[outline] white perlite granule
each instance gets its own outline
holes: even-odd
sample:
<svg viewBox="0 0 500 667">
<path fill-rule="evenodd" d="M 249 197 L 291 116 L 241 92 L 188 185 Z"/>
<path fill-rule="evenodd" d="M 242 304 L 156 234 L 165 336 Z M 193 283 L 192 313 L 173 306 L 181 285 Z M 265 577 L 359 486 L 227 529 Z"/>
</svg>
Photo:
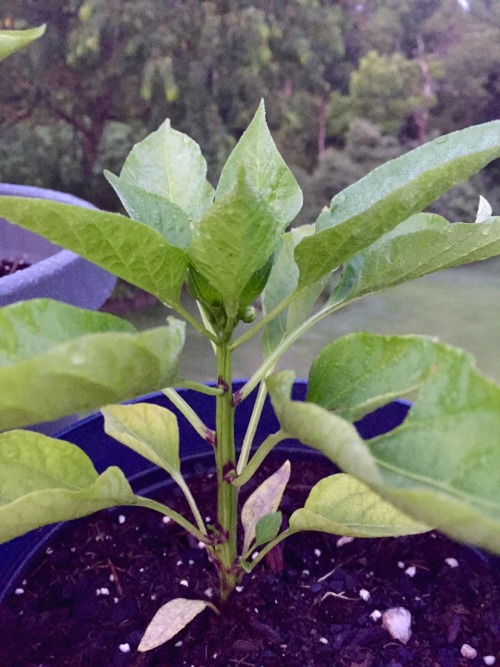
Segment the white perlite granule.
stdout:
<svg viewBox="0 0 500 667">
<path fill-rule="evenodd" d="M 495 664 L 496 660 L 496 659 L 494 656 L 490 655 L 483 657 L 483 662 L 487 665 L 491 666 Z"/>
<path fill-rule="evenodd" d="M 411 636 L 411 621 L 412 623 L 411 613 L 406 609 L 402 607 L 387 609 L 383 614 L 382 619 L 382 626 L 390 633 L 392 637 L 404 644 L 408 642 Z"/>
<path fill-rule="evenodd" d="M 127 643 L 119 645 L 119 650 L 123 653 L 129 653 L 131 650 L 130 645 Z"/>
<path fill-rule="evenodd" d="M 463 644 L 460 650 L 461 654 L 464 658 L 472 660 L 476 658 L 477 656 L 477 650 L 472 647 L 468 644 Z"/>
</svg>

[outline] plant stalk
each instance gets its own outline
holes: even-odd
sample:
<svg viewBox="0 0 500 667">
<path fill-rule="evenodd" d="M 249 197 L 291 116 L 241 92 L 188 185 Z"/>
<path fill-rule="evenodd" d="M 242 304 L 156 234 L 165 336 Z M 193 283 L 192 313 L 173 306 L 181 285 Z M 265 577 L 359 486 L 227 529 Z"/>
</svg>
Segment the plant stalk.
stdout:
<svg viewBox="0 0 500 667">
<path fill-rule="evenodd" d="M 216 397 L 216 435 L 217 441 L 215 453 L 216 459 L 218 493 L 217 508 L 218 526 L 224 539 L 216 547 L 216 557 L 219 569 L 220 592 L 221 602 L 226 599 L 238 582 L 239 574 L 235 572 L 233 566 L 237 557 L 237 505 L 238 489 L 231 484 L 227 476 L 228 472 L 235 470 L 234 409 L 232 402 L 232 354 L 226 341 L 217 346 L 217 367 L 218 385 L 225 388 L 224 393 Z"/>
</svg>

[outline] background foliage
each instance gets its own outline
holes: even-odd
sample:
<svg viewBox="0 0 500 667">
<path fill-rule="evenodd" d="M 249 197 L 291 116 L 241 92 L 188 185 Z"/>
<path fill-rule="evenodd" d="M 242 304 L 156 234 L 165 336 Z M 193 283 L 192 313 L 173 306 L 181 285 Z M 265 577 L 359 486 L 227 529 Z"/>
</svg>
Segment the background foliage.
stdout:
<svg viewBox="0 0 500 667">
<path fill-rule="evenodd" d="M 83 196 L 104 208 L 117 209 L 117 199 L 101 175 L 104 168 L 118 172 L 130 147 L 169 116 L 174 127 L 191 135 L 201 146 L 209 164 L 209 176 L 213 181 L 229 152 L 249 122 L 261 97 L 265 97 L 269 124 L 280 149 L 304 188 L 306 205 L 300 221 L 311 221 L 334 194 L 379 164 L 435 136 L 499 117 L 500 5 L 493 0 L 469 0 L 468 9 L 456 0 L 218 0 L 53 0 L 48 4 L 30 0 L 3 0 L 0 27 L 11 29 L 49 24 L 44 38 L 1 64 L 2 85 L 0 89 L 0 180 L 62 189 Z M 493 187 L 494 165 L 485 175 L 451 193 L 433 209 L 454 219 L 472 219 L 479 192 L 500 203 L 500 192 Z"/>
</svg>

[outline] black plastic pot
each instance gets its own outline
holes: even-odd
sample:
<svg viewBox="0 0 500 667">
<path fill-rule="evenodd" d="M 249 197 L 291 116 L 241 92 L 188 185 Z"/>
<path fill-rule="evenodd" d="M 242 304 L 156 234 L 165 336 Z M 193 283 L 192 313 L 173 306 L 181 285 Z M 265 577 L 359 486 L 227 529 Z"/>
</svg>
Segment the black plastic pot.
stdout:
<svg viewBox="0 0 500 667">
<path fill-rule="evenodd" d="M 68 250 L 64 250 L 39 236 L 16 226 L 0 217 L 0 259 L 22 259 L 31 265 L 27 268 L 0 278 L 0 306 L 5 306 L 18 301 L 36 298 L 51 298 L 84 308 L 96 310 L 102 305 L 111 292 L 116 282 L 116 277 Z M 10 196 L 47 199 L 59 202 L 97 210 L 94 205 L 84 200 L 62 192 L 36 187 L 0 183 L 0 196 Z"/>
<path fill-rule="evenodd" d="M 94 415 L 59 433 L 60 437 L 77 445 L 91 457 L 97 470 L 101 472 L 111 465 L 118 465 L 125 473 L 136 493 L 146 495 L 169 482 L 165 474 L 128 448 L 116 442 L 104 433 L 102 416 Z M 20 579 L 30 559 L 47 541 L 61 524 L 39 529 L 0 546 L 0 602 Z M 169 408 L 178 415 L 182 465 L 183 472 L 213 466 L 213 451 L 162 393 L 155 393 L 132 402 L 146 401 Z M 393 429 L 402 422 L 408 411 L 409 403 L 402 401 L 396 401 L 364 417 L 356 426 L 363 438 L 369 438 Z M 191 390 L 179 390 L 183 396 L 208 426 L 213 427 L 214 407 L 215 399 Z M 241 445 L 252 410 L 255 396 L 255 392 L 237 408 L 235 427 L 237 445 Z M 279 426 L 268 398 L 265 404 L 255 439 L 259 443 L 270 433 L 277 431 Z M 289 440 L 279 444 L 278 448 L 287 448 L 297 455 L 302 451 L 314 456 L 323 457 L 320 453 L 305 447 L 296 441 Z M 293 396 L 296 400 L 304 399 L 306 392 L 306 382 L 300 381 L 295 384 Z M 240 381 L 234 384 L 234 390 L 238 390 L 244 383 Z"/>
</svg>

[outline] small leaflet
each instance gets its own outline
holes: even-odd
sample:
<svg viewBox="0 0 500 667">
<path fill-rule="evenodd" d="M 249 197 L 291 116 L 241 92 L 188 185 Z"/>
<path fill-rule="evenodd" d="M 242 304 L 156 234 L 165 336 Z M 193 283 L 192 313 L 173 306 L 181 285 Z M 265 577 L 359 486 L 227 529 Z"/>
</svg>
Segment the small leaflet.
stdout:
<svg viewBox="0 0 500 667">
<path fill-rule="evenodd" d="M 263 482 L 249 497 L 242 508 L 241 519 L 244 530 L 244 536 L 243 555 L 248 551 L 255 537 L 255 532 L 256 526 L 260 519 L 269 514 L 276 512 L 289 479 L 291 470 L 290 462 L 286 461 L 277 471 Z"/>
<path fill-rule="evenodd" d="M 478 209 L 475 222 L 477 223 L 481 223 L 491 217 L 493 212 L 491 206 L 487 200 L 480 194 Z"/>
<path fill-rule="evenodd" d="M 138 647 L 138 651 L 145 652 L 153 649 L 161 645 L 172 638 L 185 627 L 200 613 L 207 607 L 217 610 L 213 604 L 206 601 L 181 598 L 177 598 L 167 603 L 160 608 L 155 615 L 148 626 L 142 639 Z"/>
</svg>

